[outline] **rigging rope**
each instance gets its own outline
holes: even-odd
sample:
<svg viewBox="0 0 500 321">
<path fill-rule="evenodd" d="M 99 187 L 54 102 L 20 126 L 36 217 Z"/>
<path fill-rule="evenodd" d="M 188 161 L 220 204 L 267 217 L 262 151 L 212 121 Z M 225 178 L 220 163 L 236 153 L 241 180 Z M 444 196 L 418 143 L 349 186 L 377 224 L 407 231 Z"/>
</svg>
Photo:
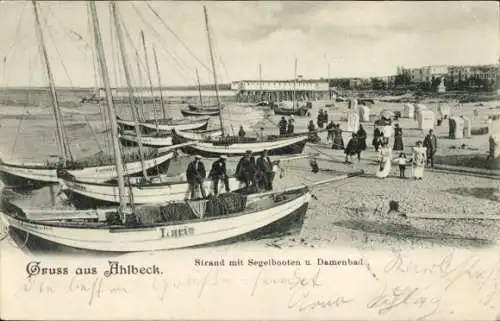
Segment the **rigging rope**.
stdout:
<svg viewBox="0 0 500 321">
<path fill-rule="evenodd" d="M 71 161 L 75 160 L 74 159 L 69 144 L 67 129 L 65 125 L 64 118 L 59 108 L 56 112 L 59 113 L 63 138 L 64 149 L 66 150 Z M 66 67 L 62 58 L 62 56 L 58 48 L 55 40 L 50 29 L 49 28 L 45 28 L 47 31 L 57 53 L 61 64 L 65 73 L 68 78 L 70 84 L 70 88 L 74 89 L 72 82 Z M 42 10 L 39 10 L 46 27 L 48 25 L 47 20 L 47 16 L 43 14 Z M 49 14 L 51 14 L 50 7 L 48 7 Z M 54 98 L 58 101 L 57 97 Z"/>
<path fill-rule="evenodd" d="M 218 55 L 217 56 L 217 52 L 218 42 L 216 37 L 214 37 L 214 35 L 213 28 L 210 27 L 211 36 L 212 40 L 214 43 L 213 49 L 215 58 L 219 62 L 221 66 L 223 71 L 226 78 L 225 81 L 229 81 L 228 73 L 222 58 L 222 56 Z"/>
<path fill-rule="evenodd" d="M 3 53 L 2 56 L 4 57 L 8 57 L 11 53 L 11 52 L 14 48 L 18 40 L 20 40 L 22 37 L 19 36 L 20 32 L 20 30 L 26 7 L 26 5 L 25 4 L 22 8 L 22 10 L 18 23 L 16 27 L 15 35 L 13 40 L 11 44 L 7 47 L 5 55 Z"/>
<path fill-rule="evenodd" d="M 163 43 L 164 39 L 151 25 L 143 16 L 133 3 L 131 4 L 139 17 L 143 22 L 148 29 L 152 31 L 155 38 L 160 41 L 159 43 L 163 50 L 168 54 L 170 59 L 174 62 L 174 66 L 175 66 L 179 74 L 186 82 L 190 82 L 194 80 L 194 77 L 189 80 L 186 78 L 185 71 L 182 70 L 183 68 L 189 70 L 188 77 L 192 77 L 192 69 L 179 57 L 175 53 L 171 53 L 166 47 Z"/>
<path fill-rule="evenodd" d="M 10 77 L 10 73 L 7 72 L 7 68 L 6 61 L 11 59 L 8 57 L 13 53 L 19 40 L 23 38 L 21 37 L 20 36 L 20 30 L 22 23 L 23 16 L 25 11 L 26 5 L 23 7 L 21 15 L 17 25 L 15 34 L 14 39 L 11 45 L 9 46 L 7 51 L 5 55 L 2 55 L 2 60 L 4 63 L 4 73 L 5 85 L 7 86 Z"/>
<path fill-rule="evenodd" d="M 160 45 L 167 51 L 163 43 L 164 39 L 163 38 L 157 30 L 151 25 L 147 19 L 145 19 L 141 12 L 138 10 L 136 6 L 132 3 L 132 7 L 139 17 L 142 20 L 146 27 L 152 31 L 155 37 L 161 42 Z M 191 70 L 191 68 L 178 56 L 175 58 L 180 59 L 184 66 L 183 67 L 189 70 Z"/>
<path fill-rule="evenodd" d="M 139 84 L 138 84 L 141 89 L 145 87 L 142 75 L 142 71 L 141 66 L 139 54 L 140 53 L 136 52 L 137 65 L 138 79 Z M 144 96 L 143 92 L 141 92 L 140 99 L 140 108 L 142 120 L 145 120 L 144 105 Z M 153 109 L 155 108 L 154 105 L 155 107 L 154 101 L 155 103 L 154 97 L 152 97 L 153 101 Z M 153 88 L 151 88 L 151 91 L 153 91 Z"/>
<path fill-rule="evenodd" d="M 91 59 L 93 68 L 95 97 L 97 97 L 97 104 L 100 111 L 100 117 L 104 124 L 105 129 L 110 128 L 108 124 L 109 120 L 105 111 L 105 106 L 103 106 L 100 95 L 101 91 L 100 90 L 101 86 L 99 74 L 98 69 L 99 69 L 98 64 L 97 55 L 95 51 L 95 46 L 89 45 L 91 53 Z M 112 150 L 112 145 L 111 138 L 109 134 L 104 133 L 104 150 L 100 148 L 102 153 L 102 157 L 106 157 L 106 151 Z M 89 38 L 92 39 L 93 35 L 93 31 L 90 7 L 86 6 L 87 9 L 88 25 L 87 31 L 89 32 Z"/>
<path fill-rule="evenodd" d="M 100 92 L 100 85 L 98 67 L 97 55 L 95 51 L 95 47 L 91 45 L 86 45 L 90 50 L 90 58 L 92 62 L 92 66 L 94 78 L 94 85 L 95 97 L 97 97 L 97 105 L 100 111 L 100 117 L 104 124 L 105 129 L 109 128 L 108 125 L 108 118 L 103 105 L 101 101 Z M 99 149 L 101 153 L 104 158 L 106 157 L 106 151 L 111 150 L 111 139 L 108 134 L 104 133 L 104 150 L 98 143 Z M 91 40 L 93 36 L 92 27 L 92 20 L 91 16 L 90 7 L 86 5 L 87 11 L 87 30 L 89 33 L 89 37 Z M 90 124 L 90 122 L 88 122 L 90 129 L 97 141 L 97 135 L 94 130 L 94 129 Z M 82 39 L 84 38 L 80 36 Z"/>
<path fill-rule="evenodd" d="M 179 42 L 188 52 L 188 53 L 196 59 L 201 65 L 203 67 L 207 70 L 211 69 L 201 61 L 177 35 L 166 23 L 163 19 L 157 12 L 150 4 L 149 1 L 145 1 L 148 7 L 155 16 L 162 24 Z"/>
<path fill-rule="evenodd" d="M 28 114 L 24 113 L 23 116 L 19 122 L 16 132 L 15 139 L 12 147 L 11 154 L 14 154 L 16 147 L 18 138 L 21 131 L 22 125 L 27 115 Z M 31 88 L 32 80 L 32 60 L 38 61 L 36 60 L 38 59 L 31 59 L 33 58 L 28 56 L 28 88 Z M 28 106 L 30 102 L 30 91 L 29 89 L 27 93 L 28 97 Z"/>
</svg>

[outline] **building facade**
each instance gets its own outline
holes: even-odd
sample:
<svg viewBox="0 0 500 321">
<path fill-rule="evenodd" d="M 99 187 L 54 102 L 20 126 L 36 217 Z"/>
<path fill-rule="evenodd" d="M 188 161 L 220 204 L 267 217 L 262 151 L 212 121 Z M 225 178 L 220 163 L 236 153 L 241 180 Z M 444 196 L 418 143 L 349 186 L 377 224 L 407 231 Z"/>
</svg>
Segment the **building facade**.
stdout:
<svg viewBox="0 0 500 321">
<path fill-rule="evenodd" d="M 495 87 L 498 81 L 499 65 L 482 65 L 480 66 L 456 66 L 450 67 L 448 76 L 449 84 L 454 87 L 460 88 L 461 87 L 475 88 L 482 87 Z"/>
<path fill-rule="evenodd" d="M 293 100 L 295 95 L 296 100 L 313 100 L 324 96 L 324 95 L 329 93 L 329 87 L 328 80 L 311 80 L 301 79 L 296 81 L 292 80 L 244 80 L 232 82 L 231 86 L 231 90 L 235 92 L 238 101 L 271 101 Z"/>
<path fill-rule="evenodd" d="M 420 83 L 433 81 L 431 80 L 435 78 L 440 78 L 448 74 L 449 67 L 442 65 L 438 65 L 434 66 L 426 66 L 418 68 L 411 68 L 397 67 L 397 75 L 405 75 L 409 76 L 411 83 Z"/>
<path fill-rule="evenodd" d="M 411 83 L 416 84 L 429 83 L 433 81 L 433 79 L 440 78 L 444 79 L 446 87 L 453 89 L 483 88 L 490 89 L 497 87 L 500 64 L 498 65 L 476 65 L 454 66 L 426 66 L 418 68 L 411 68 L 397 67 L 397 76 L 407 77 Z"/>
</svg>

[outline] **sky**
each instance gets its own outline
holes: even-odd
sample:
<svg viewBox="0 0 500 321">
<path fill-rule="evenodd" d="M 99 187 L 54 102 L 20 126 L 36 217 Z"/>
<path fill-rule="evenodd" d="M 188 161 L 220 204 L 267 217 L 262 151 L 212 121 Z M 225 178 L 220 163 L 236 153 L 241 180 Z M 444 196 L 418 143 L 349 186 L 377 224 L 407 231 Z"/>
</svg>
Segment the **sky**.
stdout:
<svg viewBox="0 0 500 321">
<path fill-rule="evenodd" d="M 197 69 L 202 83 L 213 83 L 203 9 L 204 4 L 207 8 L 213 45 L 216 53 L 216 69 L 219 83 L 248 79 L 259 79 L 259 63 L 262 71 L 262 79 L 292 79 L 294 75 L 294 62 L 297 58 L 297 73 L 305 78 L 336 77 L 369 77 L 395 74 L 397 66 L 416 67 L 428 65 L 489 64 L 498 62 L 500 50 L 499 6 L 495 1 L 403 2 L 370 2 L 228 1 L 189 2 L 163 1 L 126 1 L 117 3 L 120 24 L 124 30 L 125 55 L 133 86 L 148 85 L 146 61 L 149 65 L 151 82 L 156 86 L 158 82 L 152 50 L 156 49 L 162 86 L 195 85 Z M 38 3 L 49 60 L 57 86 L 97 86 L 100 82 L 96 70 L 94 46 L 89 27 L 87 2 L 60 1 L 42 2 Z M 43 86 L 47 84 L 46 68 L 42 64 L 36 33 L 32 1 L 0 1 L 0 86 Z M 126 85 L 116 34 L 111 32 L 114 20 L 110 19 L 110 3 L 97 1 L 98 16 L 106 54 L 107 64 L 113 87 Z M 140 38 L 141 29 L 145 35 L 148 60 L 146 60 Z"/>
</svg>

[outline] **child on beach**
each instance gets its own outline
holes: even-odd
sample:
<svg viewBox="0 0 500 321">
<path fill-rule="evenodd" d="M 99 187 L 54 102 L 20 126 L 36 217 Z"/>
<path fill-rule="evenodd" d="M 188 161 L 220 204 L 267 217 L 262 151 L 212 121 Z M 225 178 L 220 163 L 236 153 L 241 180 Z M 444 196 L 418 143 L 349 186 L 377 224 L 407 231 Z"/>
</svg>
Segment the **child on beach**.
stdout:
<svg viewBox="0 0 500 321">
<path fill-rule="evenodd" d="M 406 178 L 405 176 L 405 172 L 407 161 L 406 155 L 403 151 L 403 153 L 400 153 L 399 157 L 396 159 L 398 163 L 400 172 L 400 178 Z"/>
</svg>

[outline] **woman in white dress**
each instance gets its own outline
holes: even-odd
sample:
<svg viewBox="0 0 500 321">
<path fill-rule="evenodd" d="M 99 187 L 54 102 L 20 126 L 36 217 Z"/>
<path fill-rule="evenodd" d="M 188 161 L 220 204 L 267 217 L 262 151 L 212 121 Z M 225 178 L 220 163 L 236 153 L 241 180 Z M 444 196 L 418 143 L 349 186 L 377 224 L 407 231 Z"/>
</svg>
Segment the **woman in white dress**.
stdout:
<svg viewBox="0 0 500 321">
<path fill-rule="evenodd" d="M 422 146 L 422 142 L 421 141 L 417 141 L 416 145 L 413 149 L 412 161 L 413 167 L 413 174 L 415 179 L 422 179 L 426 162 L 427 157 L 427 153 L 426 148 Z"/>
<path fill-rule="evenodd" d="M 377 168 L 376 177 L 380 178 L 384 178 L 387 177 L 391 170 L 392 152 L 387 142 L 385 140 L 384 142 L 380 149 L 379 148 L 379 153 L 378 157 L 379 167 Z"/>
</svg>

